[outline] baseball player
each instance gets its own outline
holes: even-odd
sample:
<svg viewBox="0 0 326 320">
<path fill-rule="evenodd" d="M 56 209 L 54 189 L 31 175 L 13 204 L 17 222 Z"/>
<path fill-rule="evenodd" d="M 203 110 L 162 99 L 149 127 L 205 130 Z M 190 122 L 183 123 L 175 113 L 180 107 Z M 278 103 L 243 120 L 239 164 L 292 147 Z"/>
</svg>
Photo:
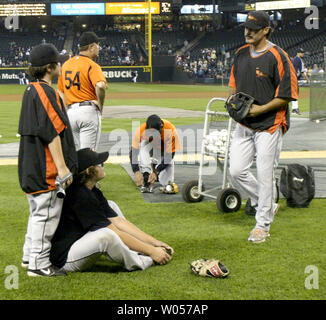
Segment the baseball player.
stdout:
<svg viewBox="0 0 326 320">
<path fill-rule="evenodd" d="M 72 183 L 72 176 L 77 170 L 77 155 L 75 150 L 73 138 L 69 122 L 63 103 L 58 94 L 51 86 L 51 82 L 59 75 L 61 59 L 57 50 L 52 44 L 45 43 L 34 47 L 30 54 L 30 62 L 29 73 L 36 81 L 29 84 L 26 89 L 23 98 L 19 124 L 20 144 L 18 162 L 19 180 L 22 190 L 26 193 L 30 209 L 30 213 L 23 251 L 23 258 L 22 267 L 28 267 L 28 277 L 64 275 L 51 265 L 49 258 L 51 245 L 51 240 L 59 222 L 63 201 L 57 195 L 55 180 L 59 177 L 64 188 Z"/>
<path fill-rule="evenodd" d="M 25 84 L 24 81 L 24 77 L 23 72 L 20 71 L 18 75 L 19 81 L 19 85 L 24 85 Z"/>
<path fill-rule="evenodd" d="M 292 63 L 294 67 L 296 74 L 297 78 L 297 82 L 301 77 L 304 77 L 308 83 L 310 82 L 309 78 L 307 74 L 307 71 L 304 65 L 304 63 L 302 59 L 305 53 L 304 49 L 303 48 L 299 48 L 297 54 L 292 60 Z M 299 115 L 301 114 L 299 108 L 297 99 L 296 101 L 292 101 L 292 113 L 298 114 Z"/>
<path fill-rule="evenodd" d="M 282 142 L 283 135 L 289 128 L 289 117 L 288 102 L 298 98 L 298 90 L 295 71 L 287 54 L 279 47 L 268 40 L 271 30 L 269 15 L 263 11 L 254 11 L 249 13 L 244 25 L 245 29 L 244 35 L 247 44 L 236 50 L 229 83 L 231 94 L 242 92 L 256 98 L 250 110 L 248 115 L 241 123 L 237 123 L 233 137 L 230 152 L 230 176 L 249 194 L 247 208 L 255 212 L 256 224 L 247 240 L 258 243 L 270 236 L 269 232 L 274 215 L 279 208 L 274 202 L 273 186 L 274 180 L 274 169 L 278 163 Z M 256 155 L 257 179 L 249 170 Z"/>
<path fill-rule="evenodd" d="M 94 32 L 84 32 L 79 39 L 79 55 L 73 57 L 63 64 L 58 81 L 58 91 L 61 97 L 64 99 L 72 129 L 77 151 L 82 148 L 89 147 L 95 150 L 98 146 L 100 138 L 101 124 L 101 118 L 105 97 L 105 93 L 107 82 L 105 77 L 99 65 L 94 60 L 98 57 L 100 48 L 99 43 L 100 40 Z"/>
<path fill-rule="evenodd" d="M 141 192 L 152 192 L 152 186 L 155 181 L 159 181 L 163 187 L 174 181 L 174 159 L 175 152 L 181 148 L 181 145 L 179 137 L 175 127 L 172 123 L 165 119 L 161 119 L 158 115 L 153 114 L 147 118 L 146 123 L 142 124 L 136 131 L 133 138 L 130 154 L 130 158 L 131 166 L 135 176 L 135 184 L 139 187 Z M 158 162 L 153 166 L 151 158 L 151 154 Z"/>
<path fill-rule="evenodd" d="M 97 153 L 88 148 L 78 150 L 78 166 L 79 174 L 67 191 L 63 207 L 62 214 L 58 228 L 52 240 L 51 259 L 52 263 L 63 270 L 72 272 L 84 270 L 94 264 L 99 257 L 104 254 L 109 260 L 120 263 L 129 271 L 139 269 L 143 270 L 155 264 L 165 264 L 169 262 L 173 253 L 173 249 L 165 243 L 154 238 L 142 231 L 126 219 L 115 202 L 106 200 L 102 192 L 96 187 L 96 183 L 105 177 L 105 172 L 103 164 L 108 158 L 108 152 Z"/>
</svg>

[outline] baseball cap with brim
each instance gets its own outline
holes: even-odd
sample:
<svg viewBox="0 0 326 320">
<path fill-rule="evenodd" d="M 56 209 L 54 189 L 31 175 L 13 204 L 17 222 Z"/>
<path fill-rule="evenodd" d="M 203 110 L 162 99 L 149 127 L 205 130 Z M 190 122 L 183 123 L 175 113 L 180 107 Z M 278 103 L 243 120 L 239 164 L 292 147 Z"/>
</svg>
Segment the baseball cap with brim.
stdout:
<svg viewBox="0 0 326 320">
<path fill-rule="evenodd" d="M 79 46 L 82 47 L 89 45 L 93 43 L 99 43 L 101 39 L 102 40 L 106 39 L 105 38 L 101 38 L 97 36 L 94 32 L 87 31 L 82 34 L 79 40 Z"/>
<path fill-rule="evenodd" d="M 270 19 L 269 14 L 264 11 L 253 11 L 248 14 L 246 22 L 240 25 L 249 29 L 256 30 L 258 30 L 266 27 L 270 27 Z"/>
<path fill-rule="evenodd" d="M 109 152 L 106 152 L 98 153 L 94 151 L 89 148 L 85 148 L 77 151 L 78 163 L 78 173 L 80 173 L 84 171 L 88 168 L 92 166 L 98 165 L 103 163 L 107 160 L 109 156 Z"/>
<path fill-rule="evenodd" d="M 54 45 L 49 43 L 43 43 L 32 48 L 31 53 L 30 51 L 29 61 L 32 67 L 39 67 L 44 66 L 51 63 L 62 63 L 65 61 L 64 56 L 60 54 Z"/>
</svg>

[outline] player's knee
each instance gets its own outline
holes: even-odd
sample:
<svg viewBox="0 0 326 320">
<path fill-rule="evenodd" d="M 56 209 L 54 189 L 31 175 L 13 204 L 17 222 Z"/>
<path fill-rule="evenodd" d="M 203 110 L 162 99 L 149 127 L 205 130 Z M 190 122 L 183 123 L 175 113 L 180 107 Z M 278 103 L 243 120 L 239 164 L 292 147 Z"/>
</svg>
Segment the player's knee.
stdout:
<svg viewBox="0 0 326 320">
<path fill-rule="evenodd" d="M 107 251 L 107 249 L 108 247 L 113 245 L 114 244 L 119 240 L 119 236 L 113 231 L 108 228 L 103 228 L 103 232 L 98 236 L 97 240 L 101 251 L 103 252 Z"/>
<path fill-rule="evenodd" d="M 236 179 L 240 179 L 246 175 L 243 169 L 243 168 L 235 166 L 230 166 L 229 171 L 230 174 L 232 178 L 238 180 Z"/>
</svg>

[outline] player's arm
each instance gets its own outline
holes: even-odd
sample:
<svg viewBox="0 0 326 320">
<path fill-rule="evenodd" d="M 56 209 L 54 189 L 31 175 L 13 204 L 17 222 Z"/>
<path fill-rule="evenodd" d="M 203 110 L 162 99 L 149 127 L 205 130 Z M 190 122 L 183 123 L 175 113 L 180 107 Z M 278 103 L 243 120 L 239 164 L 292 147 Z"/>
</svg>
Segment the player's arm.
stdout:
<svg viewBox="0 0 326 320">
<path fill-rule="evenodd" d="M 277 110 L 287 105 L 292 99 L 275 98 L 272 100 L 265 105 L 261 105 L 253 104 L 249 112 L 249 116 L 254 117 L 255 117 L 267 112 Z"/>
<path fill-rule="evenodd" d="M 131 167 L 135 177 L 135 182 L 136 186 L 141 186 L 143 183 L 143 175 L 141 174 L 138 162 L 139 149 L 138 149 L 131 147 L 130 154 L 129 152 L 129 157 L 131 165 Z"/>
<path fill-rule="evenodd" d="M 305 71 L 300 74 L 306 79 L 307 83 L 311 82 L 310 81 L 309 77 L 308 76 L 306 71 Z"/>
<path fill-rule="evenodd" d="M 118 216 L 119 217 L 109 218 L 109 219 L 118 229 L 127 233 L 131 235 L 141 241 L 156 247 L 163 247 L 171 249 L 172 253 L 174 252 L 172 248 L 170 246 L 163 242 L 156 239 L 148 234 L 144 232 L 132 223 L 129 221 Z"/>
<path fill-rule="evenodd" d="M 229 95 L 232 95 L 236 93 L 236 88 L 230 88 L 229 93 Z"/>
<path fill-rule="evenodd" d="M 57 91 L 59 95 L 63 102 L 65 108 L 67 108 L 65 100 L 64 93 L 61 91 L 57 89 Z"/>
<path fill-rule="evenodd" d="M 143 183 L 143 176 L 141 172 L 139 167 L 138 158 L 140 150 L 139 150 L 141 139 L 141 127 L 139 127 L 136 131 L 133 138 L 132 143 L 131 149 L 129 155 L 131 165 L 135 178 L 135 182 L 136 186 L 141 186 Z"/>
<path fill-rule="evenodd" d="M 149 256 L 156 262 L 160 264 L 166 264 L 171 258 L 171 257 L 163 248 L 159 247 L 154 247 L 154 246 L 144 242 L 125 232 L 120 230 L 112 223 L 107 227 L 110 229 L 115 232 L 129 249 L 142 253 Z"/>
<path fill-rule="evenodd" d="M 95 90 L 97 98 L 96 104 L 97 104 L 99 109 L 102 115 L 105 98 L 106 92 L 106 84 L 104 81 L 100 81 L 96 83 Z"/>
<path fill-rule="evenodd" d="M 58 171 L 58 174 L 60 178 L 61 179 L 71 172 L 70 171 L 67 167 L 64 158 L 62 150 L 61 142 L 61 138 L 58 134 L 48 145 L 51 155 Z M 70 185 L 72 182 L 72 178 L 66 182 L 66 186 Z"/>
</svg>

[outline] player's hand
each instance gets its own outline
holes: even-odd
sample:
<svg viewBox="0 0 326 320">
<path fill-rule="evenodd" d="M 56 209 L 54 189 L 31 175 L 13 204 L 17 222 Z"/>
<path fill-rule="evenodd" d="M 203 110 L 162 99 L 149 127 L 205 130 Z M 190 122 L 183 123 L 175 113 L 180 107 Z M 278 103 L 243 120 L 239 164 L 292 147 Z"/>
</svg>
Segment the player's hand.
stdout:
<svg viewBox="0 0 326 320">
<path fill-rule="evenodd" d="M 149 176 L 148 181 L 150 184 L 155 183 L 153 182 L 157 181 L 157 174 L 154 172 L 152 172 Z"/>
<path fill-rule="evenodd" d="M 163 265 L 167 263 L 171 260 L 171 256 L 161 247 L 153 247 L 152 253 L 150 255 L 154 262 L 158 264 Z"/>
<path fill-rule="evenodd" d="M 62 179 L 70 173 L 70 170 L 66 167 L 63 168 L 59 170 L 58 171 L 58 175 L 60 179 Z M 67 188 L 73 181 L 73 177 L 69 178 L 63 185 L 63 188 Z"/>
<path fill-rule="evenodd" d="M 171 253 L 171 255 L 174 254 L 174 249 L 172 247 L 165 243 L 161 241 L 157 241 L 155 244 L 156 247 L 162 247 L 169 250 Z"/>
<path fill-rule="evenodd" d="M 140 171 L 136 171 L 138 172 L 135 172 L 135 183 L 137 187 L 138 185 L 138 187 L 142 185 L 143 185 L 143 176 Z"/>
</svg>

